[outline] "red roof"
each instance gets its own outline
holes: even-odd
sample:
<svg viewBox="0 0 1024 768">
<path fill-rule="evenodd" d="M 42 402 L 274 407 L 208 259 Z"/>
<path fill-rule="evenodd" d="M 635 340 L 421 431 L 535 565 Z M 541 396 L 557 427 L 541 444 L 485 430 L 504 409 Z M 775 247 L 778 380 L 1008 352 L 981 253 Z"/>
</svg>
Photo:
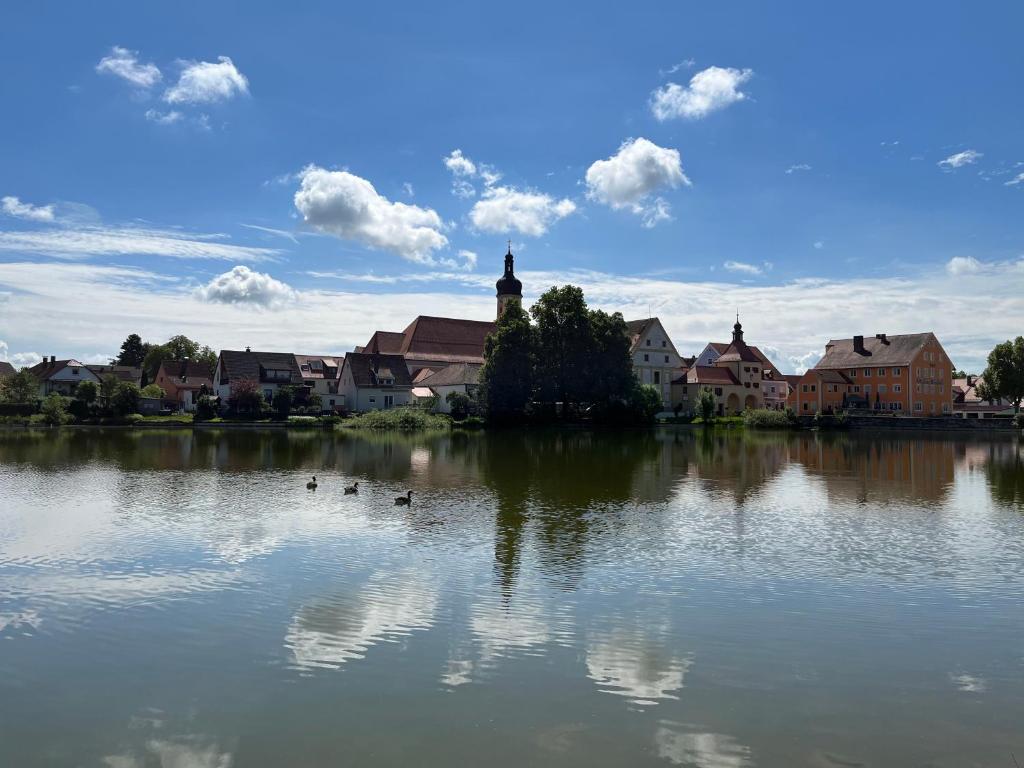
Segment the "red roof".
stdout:
<svg viewBox="0 0 1024 768">
<path fill-rule="evenodd" d="M 687 383 L 708 384 L 739 385 L 740 383 L 729 368 L 716 366 L 693 366 L 687 372 Z"/>
</svg>

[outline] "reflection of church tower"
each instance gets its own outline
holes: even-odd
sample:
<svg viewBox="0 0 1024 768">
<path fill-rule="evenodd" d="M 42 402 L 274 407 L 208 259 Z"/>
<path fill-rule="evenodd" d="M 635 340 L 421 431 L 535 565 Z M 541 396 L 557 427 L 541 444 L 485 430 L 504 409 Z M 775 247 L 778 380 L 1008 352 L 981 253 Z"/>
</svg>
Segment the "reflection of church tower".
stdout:
<svg viewBox="0 0 1024 768">
<path fill-rule="evenodd" d="M 511 240 L 505 259 L 505 265 L 503 277 L 496 282 L 497 294 L 497 314 L 499 318 L 509 304 L 514 303 L 521 305 L 522 299 L 522 283 L 514 277 L 513 264 L 514 258 L 511 252 Z"/>
</svg>

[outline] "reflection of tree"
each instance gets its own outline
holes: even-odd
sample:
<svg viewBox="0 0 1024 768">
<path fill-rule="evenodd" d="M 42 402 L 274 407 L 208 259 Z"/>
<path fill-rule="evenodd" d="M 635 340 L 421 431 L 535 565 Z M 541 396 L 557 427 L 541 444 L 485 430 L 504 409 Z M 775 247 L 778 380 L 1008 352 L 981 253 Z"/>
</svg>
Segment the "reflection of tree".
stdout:
<svg viewBox="0 0 1024 768">
<path fill-rule="evenodd" d="M 995 501 L 1024 511 L 1024 462 L 1018 445 L 1011 443 L 994 444 L 989 447 L 989 455 L 985 467 L 989 488 Z"/>
</svg>

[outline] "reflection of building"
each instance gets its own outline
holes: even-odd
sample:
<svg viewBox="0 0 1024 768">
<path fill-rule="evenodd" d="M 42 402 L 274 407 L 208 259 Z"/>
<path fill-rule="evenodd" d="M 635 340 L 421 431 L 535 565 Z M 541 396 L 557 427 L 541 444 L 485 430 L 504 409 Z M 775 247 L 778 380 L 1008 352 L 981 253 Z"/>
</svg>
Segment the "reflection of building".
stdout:
<svg viewBox="0 0 1024 768">
<path fill-rule="evenodd" d="M 701 365 L 701 357 L 680 378 L 673 382 L 672 395 L 673 403 L 681 404 L 684 412 L 695 412 L 697 398 L 702 390 L 711 392 L 714 396 L 718 415 L 735 415 L 750 409 L 759 409 L 765 407 L 765 395 L 763 387 L 766 374 L 765 365 L 760 355 L 744 342 L 742 326 L 737 318 L 733 331 L 733 341 L 708 365 Z M 778 379 L 771 378 L 772 383 L 784 382 L 780 375 Z M 776 396 L 772 401 L 776 408 L 780 401 Z M 707 359 L 707 350 L 703 354 Z"/>
</svg>

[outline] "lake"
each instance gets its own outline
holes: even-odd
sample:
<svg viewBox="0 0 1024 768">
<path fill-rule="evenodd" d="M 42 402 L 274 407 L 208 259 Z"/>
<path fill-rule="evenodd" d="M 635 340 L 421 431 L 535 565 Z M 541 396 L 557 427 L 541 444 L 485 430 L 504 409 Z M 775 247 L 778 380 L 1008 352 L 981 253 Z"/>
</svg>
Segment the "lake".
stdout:
<svg viewBox="0 0 1024 768">
<path fill-rule="evenodd" d="M 0 764 L 14 766 L 221 768 L 232 766 L 747 766 L 1009 766 L 1024 761 L 1024 450 L 1013 438 L 844 434 L 722 433 L 667 429 L 619 433 L 571 431 L 415 435 L 266 431 L 77 431 L 0 433 Z M 393 498 L 412 489 L 411 507 L 396 507 Z"/>
</svg>

